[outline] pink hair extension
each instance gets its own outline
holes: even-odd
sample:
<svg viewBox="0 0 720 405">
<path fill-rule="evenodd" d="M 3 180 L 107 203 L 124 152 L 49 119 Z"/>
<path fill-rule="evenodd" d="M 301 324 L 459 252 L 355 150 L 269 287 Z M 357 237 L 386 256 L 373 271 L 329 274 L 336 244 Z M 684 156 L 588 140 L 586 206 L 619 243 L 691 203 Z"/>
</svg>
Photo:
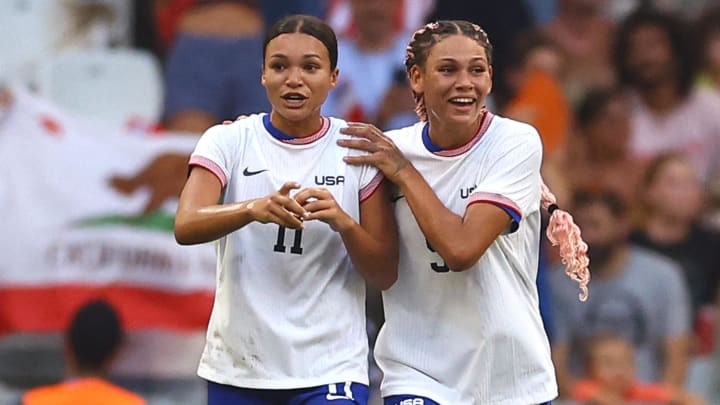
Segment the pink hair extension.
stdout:
<svg viewBox="0 0 720 405">
<path fill-rule="evenodd" d="M 546 235 L 553 246 L 559 246 L 560 255 L 562 262 L 565 266 L 565 272 L 570 278 L 579 283 L 580 291 L 579 297 L 580 301 L 586 301 L 588 297 L 588 283 L 590 282 L 589 261 L 587 254 L 588 246 L 582 239 L 580 230 L 569 213 L 558 208 L 555 195 L 550 190 L 541 178 L 542 199 L 541 204 L 547 210 L 550 215 L 549 224 L 547 228 Z"/>
</svg>

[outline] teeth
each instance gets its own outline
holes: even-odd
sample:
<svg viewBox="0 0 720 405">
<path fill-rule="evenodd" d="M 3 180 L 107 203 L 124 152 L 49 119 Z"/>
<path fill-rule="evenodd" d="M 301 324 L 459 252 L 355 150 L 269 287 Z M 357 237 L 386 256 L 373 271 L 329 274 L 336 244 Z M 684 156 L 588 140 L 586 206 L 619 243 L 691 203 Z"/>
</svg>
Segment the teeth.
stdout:
<svg viewBox="0 0 720 405">
<path fill-rule="evenodd" d="M 303 100 L 304 98 L 303 96 L 297 95 L 289 95 L 284 98 L 291 100 Z"/>
<path fill-rule="evenodd" d="M 451 102 L 460 103 L 466 103 L 468 104 L 473 102 L 475 100 L 471 98 L 454 98 L 450 100 Z"/>
</svg>

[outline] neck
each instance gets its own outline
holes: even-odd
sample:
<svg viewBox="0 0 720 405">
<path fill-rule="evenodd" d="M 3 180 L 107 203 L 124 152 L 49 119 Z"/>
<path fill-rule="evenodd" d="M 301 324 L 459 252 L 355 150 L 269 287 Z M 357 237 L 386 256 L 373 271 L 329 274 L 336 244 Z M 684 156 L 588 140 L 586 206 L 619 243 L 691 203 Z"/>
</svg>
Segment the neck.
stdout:
<svg viewBox="0 0 720 405">
<path fill-rule="evenodd" d="M 585 152 L 588 160 L 593 163 L 605 165 L 622 162 L 625 158 L 625 155 L 622 153 L 617 153 L 613 151 L 603 150 L 603 148 L 594 147 L 591 143 L 585 148 Z"/>
<path fill-rule="evenodd" d="M 676 243 L 685 239 L 688 235 L 691 229 L 691 223 L 670 215 L 655 215 L 648 219 L 644 228 L 649 238 L 654 241 L 662 243 Z"/>
<path fill-rule="evenodd" d="M 453 149 L 462 146 L 472 139 L 477 133 L 480 125 L 487 113 L 482 113 L 479 118 L 470 125 L 465 123 L 449 123 L 433 116 L 429 116 L 429 134 L 430 138 L 434 144 L 444 149 Z"/>
<path fill-rule="evenodd" d="M 588 11 L 582 8 L 574 7 L 566 7 L 557 16 L 558 21 L 570 31 L 579 34 L 586 32 L 588 28 L 588 24 L 592 22 L 596 18 L 596 14 Z"/>
<path fill-rule="evenodd" d="M 374 33 L 370 34 L 360 34 L 356 40 L 356 44 L 359 49 L 367 52 L 382 51 L 389 48 L 392 44 L 393 40 L 393 35 L 390 33 L 379 35 L 381 34 Z"/>
<path fill-rule="evenodd" d="M 708 74 L 713 86 L 720 88 L 720 69 L 716 69 L 713 71 L 709 71 Z"/>
<path fill-rule="evenodd" d="M 299 121 L 291 121 L 283 117 L 274 110 L 273 110 L 270 117 L 270 121 L 274 127 L 288 135 L 300 138 L 308 136 L 317 131 L 322 125 L 322 120 L 319 109 L 316 113 L 314 113 L 309 117 Z"/>
<path fill-rule="evenodd" d="M 678 105 L 682 101 L 678 87 L 674 84 L 669 82 L 653 86 L 645 89 L 641 89 L 640 94 L 643 101 L 650 109 L 659 114 L 670 111 Z"/>
<path fill-rule="evenodd" d="M 591 257 L 591 265 L 593 276 L 599 279 L 609 279 L 621 272 L 627 260 L 628 252 L 627 245 L 623 245 L 616 248 L 606 257 Z"/>
</svg>

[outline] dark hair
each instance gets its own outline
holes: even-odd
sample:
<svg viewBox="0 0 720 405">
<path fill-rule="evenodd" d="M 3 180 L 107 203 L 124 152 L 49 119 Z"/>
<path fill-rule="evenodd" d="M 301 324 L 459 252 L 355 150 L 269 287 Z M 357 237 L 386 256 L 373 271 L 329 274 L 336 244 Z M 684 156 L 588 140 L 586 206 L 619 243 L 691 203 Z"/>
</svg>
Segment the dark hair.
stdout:
<svg viewBox="0 0 720 405">
<path fill-rule="evenodd" d="M 685 153 L 677 150 L 673 150 L 658 154 L 649 162 L 645 170 L 643 178 L 643 186 L 647 188 L 651 186 L 656 180 L 665 167 L 670 163 L 679 162 L 690 164 L 690 161 Z"/>
<path fill-rule="evenodd" d="M 703 66 L 707 64 L 706 53 L 706 49 L 709 43 L 710 37 L 715 33 L 720 33 L 720 6 L 715 6 L 708 9 L 702 13 L 697 22 L 695 34 L 696 38 L 695 42 L 698 47 L 698 55 L 699 61 Z"/>
<path fill-rule="evenodd" d="M 287 16 L 282 18 L 272 25 L 266 33 L 263 45 L 263 59 L 265 56 L 268 43 L 273 39 L 283 34 L 297 33 L 301 33 L 309 35 L 319 40 L 327 49 L 329 56 L 332 70 L 336 69 L 338 57 L 338 51 L 337 38 L 332 28 L 322 20 L 314 16 L 297 14 Z"/>
<path fill-rule="evenodd" d="M 446 37 L 453 35 L 462 35 L 475 40 L 485 49 L 488 59 L 488 63 L 492 64 L 492 46 L 486 33 L 479 25 L 463 20 L 442 20 L 435 22 L 429 23 L 414 33 L 410 42 L 406 50 L 405 64 L 408 75 L 414 66 L 424 68 L 428 56 L 432 47 Z M 422 95 L 413 92 L 416 104 L 416 113 L 422 121 L 427 121 L 427 114 Z"/>
<path fill-rule="evenodd" d="M 683 21 L 672 15 L 657 10 L 651 7 L 641 7 L 625 19 L 618 28 L 615 35 L 615 44 L 613 52 L 614 62 L 620 83 L 624 85 L 635 85 L 635 79 L 633 73 L 627 66 L 630 36 L 641 27 L 650 26 L 658 28 L 664 32 L 667 37 L 672 56 L 671 61 L 677 64 L 677 72 L 676 79 L 679 85 L 681 94 L 685 97 L 690 91 L 694 82 L 695 66 L 695 52 L 689 41 L 689 28 Z"/>
<path fill-rule="evenodd" d="M 614 216 L 623 216 L 626 212 L 627 208 L 621 197 L 614 191 L 603 189 L 582 188 L 574 191 L 573 194 L 573 208 L 577 210 L 583 207 L 586 207 L 596 203 L 600 203 L 606 205 L 610 210 Z"/>
<path fill-rule="evenodd" d="M 582 98 L 575 111 L 575 120 L 579 128 L 586 128 L 602 116 L 608 104 L 617 99 L 622 97 L 623 93 L 620 89 L 611 87 L 605 88 L 597 88 L 589 90 Z"/>
<path fill-rule="evenodd" d="M 103 367 L 119 347 L 123 338 L 123 330 L 117 313 L 109 303 L 103 300 L 94 300 L 85 304 L 77 311 L 67 332 L 67 339 L 78 367 L 83 370 L 98 371 Z"/>
</svg>

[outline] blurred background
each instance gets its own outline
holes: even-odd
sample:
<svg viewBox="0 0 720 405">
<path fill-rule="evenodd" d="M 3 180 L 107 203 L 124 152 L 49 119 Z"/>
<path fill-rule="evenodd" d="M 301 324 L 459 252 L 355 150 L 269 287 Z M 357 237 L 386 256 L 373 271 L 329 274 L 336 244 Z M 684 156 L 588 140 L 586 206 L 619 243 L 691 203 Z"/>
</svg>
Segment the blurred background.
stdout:
<svg viewBox="0 0 720 405">
<path fill-rule="evenodd" d="M 195 372 L 212 303 L 215 280 L 215 256 L 212 244 L 179 248 L 172 235 L 173 216 L 190 152 L 204 129 L 239 115 L 270 111 L 260 80 L 264 28 L 288 13 L 313 14 L 328 21 L 339 35 L 339 82 L 324 107 L 324 114 L 393 129 L 415 122 L 414 105 L 404 71 L 404 51 L 413 32 L 429 20 L 468 19 L 484 27 L 493 45 L 494 88 L 487 105 L 495 113 L 529 123 L 538 129 L 545 147 L 543 174 L 562 206 L 573 212 L 590 247 L 592 281 L 589 301 L 580 303 L 553 250 L 544 241 L 538 279 L 542 314 L 550 339 L 563 403 L 637 404 L 641 403 L 720 404 L 720 366 L 718 320 L 720 261 L 720 0 L 234 0 L 1 0 L 0 15 L 0 225 L 0 404 L 17 404 L 29 389 L 72 379 L 76 354 L 68 349 L 70 322 L 84 303 L 101 298 L 117 311 L 125 336 L 117 354 L 98 374 L 144 398 L 150 404 L 204 404 L 206 387 Z M 371 345 L 383 316 L 378 292 L 368 292 L 368 328 Z M 373 403 L 378 403 L 379 370 L 372 368 Z"/>
</svg>

